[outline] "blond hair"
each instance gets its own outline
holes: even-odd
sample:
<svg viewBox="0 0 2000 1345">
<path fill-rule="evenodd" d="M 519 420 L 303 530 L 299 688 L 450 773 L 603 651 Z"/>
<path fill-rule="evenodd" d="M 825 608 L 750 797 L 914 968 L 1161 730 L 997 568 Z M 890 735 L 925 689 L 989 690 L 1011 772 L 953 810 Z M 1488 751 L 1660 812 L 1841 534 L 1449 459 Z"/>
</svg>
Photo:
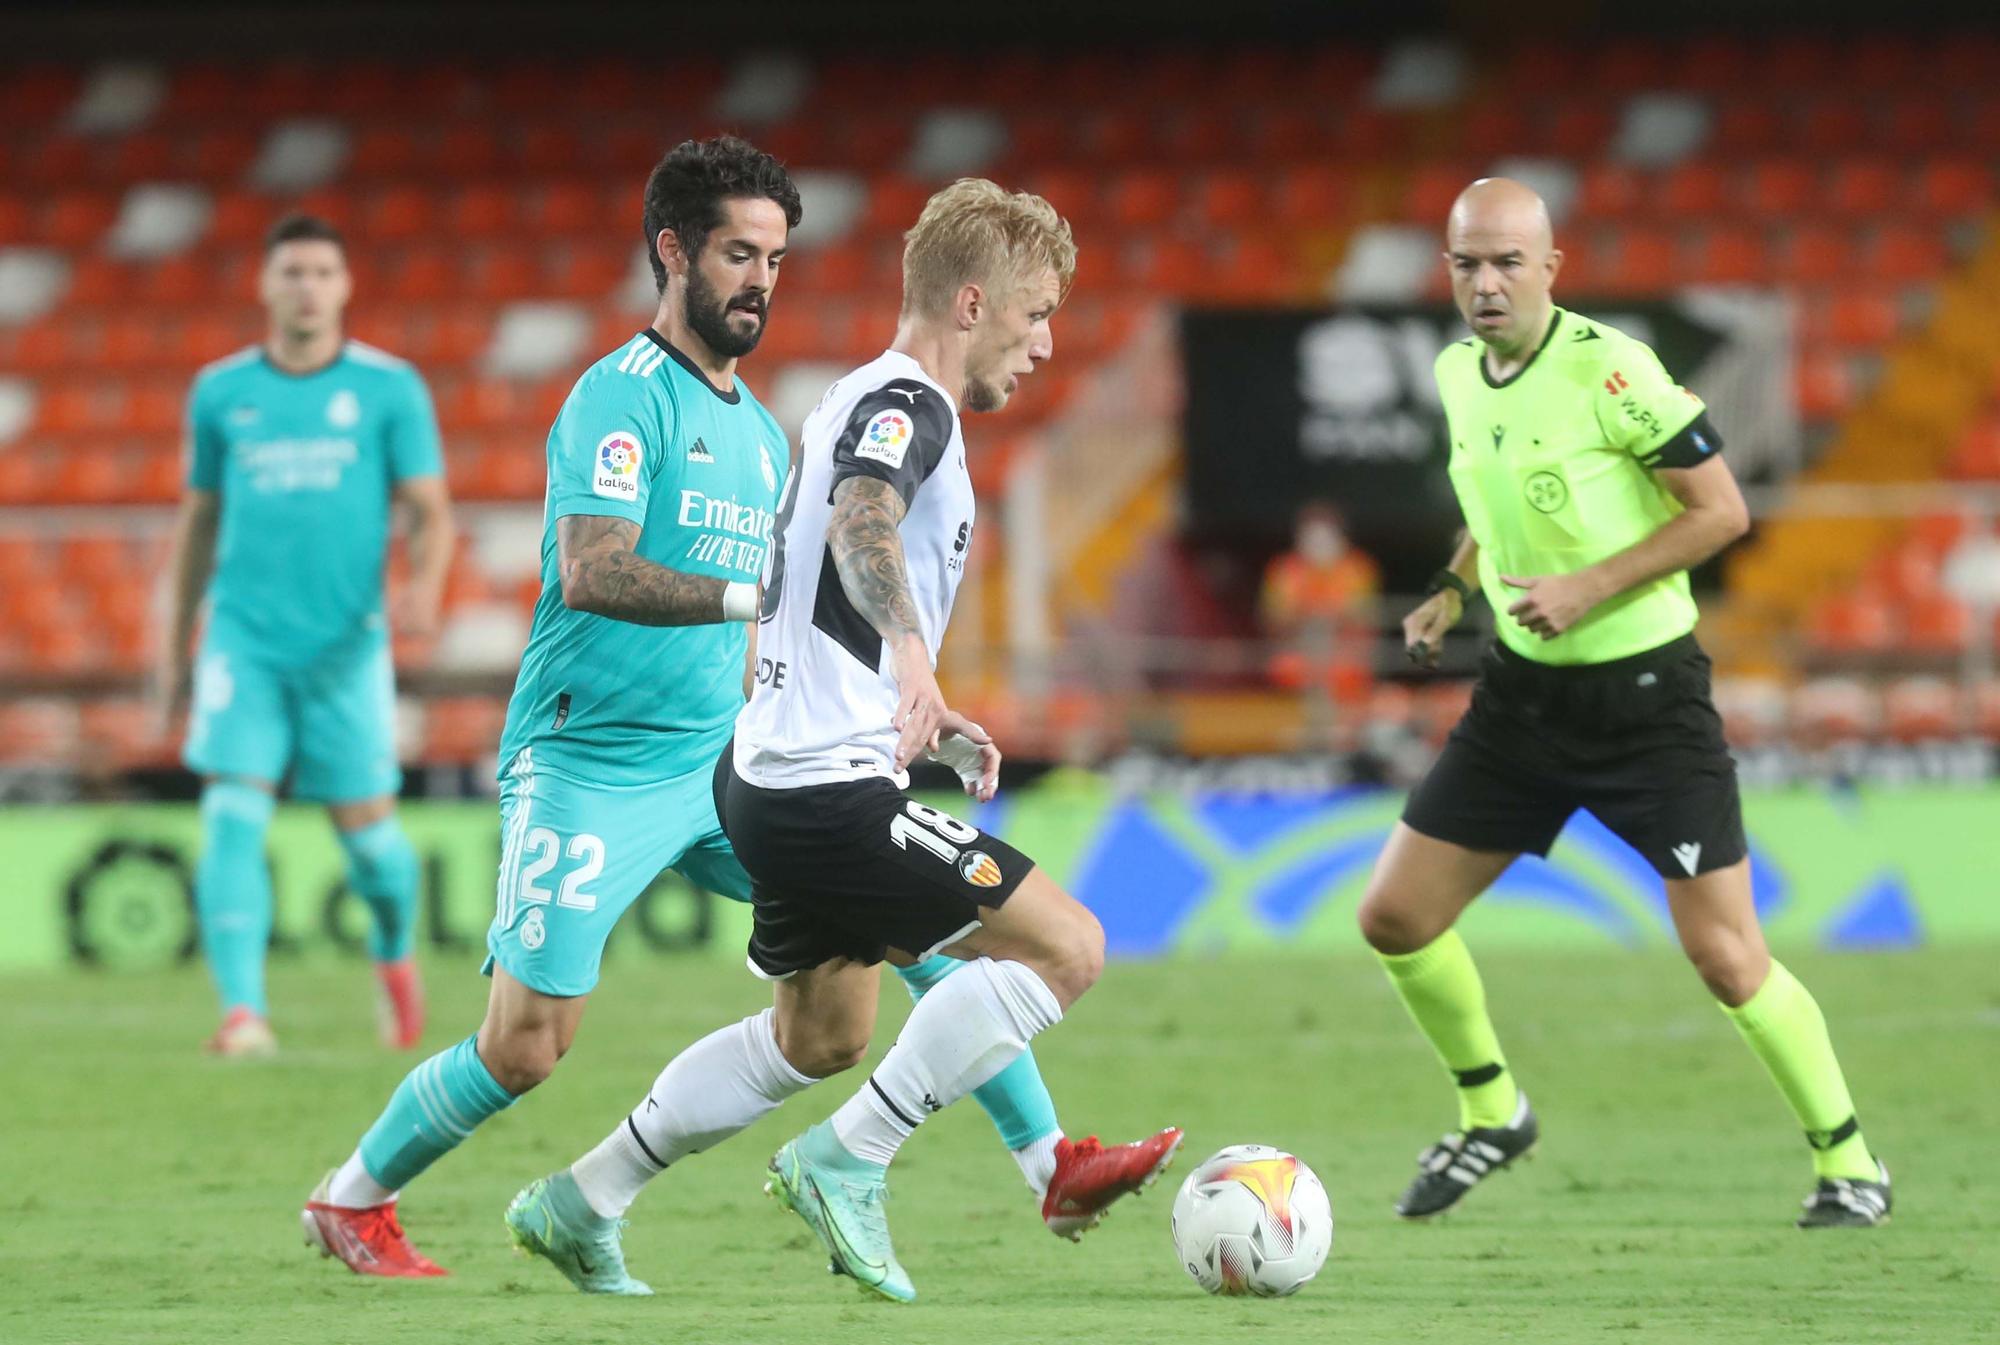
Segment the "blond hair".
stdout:
<svg viewBox="0 0 2000 1345">
<path fill-rule="evenodd" d="M 1003 284 L 1025 285 L 1034 282 L 1045 269 L 1056 272 L 1060 295 L 1066 296 L 1075 275 L 1076 250 L 1069 225 L 1044 198 L 1025 192 L 1009 192 L 986 179 L 964 178 L 933 194 L 905 238 L 902 313 L 936 315 L 947 310 L 961 287 L 971 282 L 995 291 Z"/>
</svg>

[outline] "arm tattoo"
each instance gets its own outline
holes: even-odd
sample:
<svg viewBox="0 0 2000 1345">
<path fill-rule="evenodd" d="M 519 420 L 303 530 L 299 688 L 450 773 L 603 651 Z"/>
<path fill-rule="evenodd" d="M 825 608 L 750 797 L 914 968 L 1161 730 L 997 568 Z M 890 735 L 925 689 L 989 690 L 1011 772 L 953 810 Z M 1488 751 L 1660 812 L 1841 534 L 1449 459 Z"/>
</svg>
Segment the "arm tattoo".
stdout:
<svg viewBox="0 0 2000 1345">
<path fill-rule="evenodd" d="M 722 622 L 722 602 L 726 579 L 686 574 L 637 556 L 634 551 L 641 532 L 639 524 L 607 516 L 568 515 L 557 520 L 559 576 L 564 602 L 573 608 L 632 623 L 657 626 L 679 626 Z"/>
<path fill-rule="evenodd" d="M 856 609 L 886 640 L 909 634 L 921 636 L 921 628 L 908 583 L 904 552 L 897 526 L 908 508 L 891 483 L 872 477 L 858 476 L 842 481 L 835 491 L 834 506 L 828 525 L 828 542 L 843 588 Z"/>
</svg>

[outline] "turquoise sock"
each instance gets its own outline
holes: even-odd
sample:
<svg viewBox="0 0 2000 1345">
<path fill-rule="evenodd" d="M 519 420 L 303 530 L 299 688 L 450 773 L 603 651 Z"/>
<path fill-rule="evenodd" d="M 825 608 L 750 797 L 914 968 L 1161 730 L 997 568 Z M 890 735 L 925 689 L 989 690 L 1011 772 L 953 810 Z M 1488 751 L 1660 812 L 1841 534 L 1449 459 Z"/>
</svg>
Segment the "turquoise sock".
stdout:
<svg viewBox="0 0 2000 1345">
<path fill-rule="evenodd" d="M 478 1056 L 475 1037 L 470 1037 L 416 1066 L 396 1089 L 383 1113 L 363 1136 L 358 1147 L 368 1175 L 385 1188 L 398 1191 L 471 1134 L 484 1120 L 513 1104 L 515 1098 L 498 1084 Z"/>
<path fill-rule="evenodd" d="M 265 834 L 275 808 L 275 798 L 268 792 L 238 781 L 219 781 L 204 788 L 200 805 L 204 844 L 194 877 L 201 946 L 225 1012 L 244 1006 L 263 1016 L 267 1010 L 263 967 L 272 927 L 272 890 L 265 850 Z"/>
<path fill-rule="evenodd" d="M 1054 1105 L 1031 1050 L 1025 1050 L 1012 1062 L 971 1094 L 992 1120 L 1009 1150 L 1021 1150 L 1060 1129 Z M 940 954 L 898 971 L 914 1001 L 964 963 Z"/>
<path fill-rule="evenodd" d="M 349 884 L 370 909 L 373 919 L 369 953 L 378 962 L 397 962 L 409 957 L 415 934 L 419 868 L 418 858 L 396 818 L 392 815 L 353 831 L 336 832 L 347 858 Z"/>
</svg>

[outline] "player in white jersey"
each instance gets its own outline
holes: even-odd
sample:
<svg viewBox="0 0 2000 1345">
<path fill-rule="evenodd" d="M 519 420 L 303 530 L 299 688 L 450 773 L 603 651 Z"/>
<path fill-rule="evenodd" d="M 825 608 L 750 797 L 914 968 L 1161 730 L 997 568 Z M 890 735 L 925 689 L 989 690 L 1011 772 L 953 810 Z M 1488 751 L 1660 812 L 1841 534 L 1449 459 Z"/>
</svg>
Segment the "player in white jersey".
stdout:
<svg viewBox="0 0 2000 1345">
<path fill-rule="evenodd" d="M 828 1074 L 861 1061 L 874 1025 L 879 964 L 919 965 L 941 952 L 962 963 L 929 985 L 881 1067 L 836 1115 L 778 1152 L 769 1189 L 808 1221 L 839 1269 L 879 1295 L 907 1302 L 915 1293 L 891 1248 L 882 1206 L 887 1162 L 921 1119 L 997 1077 L 1097 979 L 1104 942 L 1098 921 L 1012 846 L 907 795 L 907 767 L 921 754 L 952 764 L 974 797 L 990 801 L 997 789 L 1001 753 L 982 728 L 948 708 L 933 672 L 975 523 L 959 410 L 996 411 L 1053 348 L 1049 323 L 1074 274 L 1069 228 L 1042 199 L 967 179 L 934 195 L 905 241 L 903 310 L 891 350 L 837 382 L 808 420 L 780 510 L 760 618 L 755 692 L 716 771 L 717 814 L 752 882 L 751 968 L 774 983 L 774 1009 L 706 1036 L 669 1063 L 638 1112 L 573 1169 L 629 1200 L 640 1184 L 686 1155 L 711 1148 L 816 1081 L 790 1065 L 788 1042 L 809 1039 Z M 1057 1232 L 1093 1223 L 1108 1203 L 1157 1177 L 1181 1140 L 1172 1128 L 1137 1144 L 1097 1150 L 1067 1187 L 1060 1167 L 1044 1215 Z"/>
</svg>

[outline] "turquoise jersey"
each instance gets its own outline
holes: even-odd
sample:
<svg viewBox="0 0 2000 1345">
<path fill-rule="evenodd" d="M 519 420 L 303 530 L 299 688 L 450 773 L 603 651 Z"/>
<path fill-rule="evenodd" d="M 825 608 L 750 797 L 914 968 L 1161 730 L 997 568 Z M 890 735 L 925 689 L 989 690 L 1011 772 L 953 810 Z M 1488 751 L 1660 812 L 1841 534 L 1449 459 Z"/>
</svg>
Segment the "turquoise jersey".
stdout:
<svg viewBox="0 0 2000 1345">
<path fill-rule="evenodd" d="M 539 599 L 499 748 L 501 774 L 524 748 L 532 748 L 535 767 L 607 785 L 643 784 L 708 769 L 725 745 L 742 702 L 748 626 L 735 622 L 679 627 L 644 626 L 567 608 L 562 599 L 557 569 L 557 519 L 574 514 L 616 517 L 639 524 L 638 556 L 684 573 L 755 583 L 762 574 L 789 459 L 782 430 L 739 379 L 730 393 L 719 392 L 686 357 L 649 328 L 587 370 L 567 397 L 547 440 L 547 485 Z"/>
<path fill-rule="evenodd" d="M 351 340 L 333 362 L 307 374 L 289 374 L 272 363 L 259 346 L 207 365 L 193 383 L 188 405 L 188 486 L 220 495 L 220 521 L 214 570 L 209 586 L 208 645 L 254 655 L 273 667 L 298 668 L 331 656 L 365 652 L 383 641 L 382 596 L 393 487 L 402 480 L 442 475 L 439 436 L 427 388 L 411 364 Z"/>
</svg>

